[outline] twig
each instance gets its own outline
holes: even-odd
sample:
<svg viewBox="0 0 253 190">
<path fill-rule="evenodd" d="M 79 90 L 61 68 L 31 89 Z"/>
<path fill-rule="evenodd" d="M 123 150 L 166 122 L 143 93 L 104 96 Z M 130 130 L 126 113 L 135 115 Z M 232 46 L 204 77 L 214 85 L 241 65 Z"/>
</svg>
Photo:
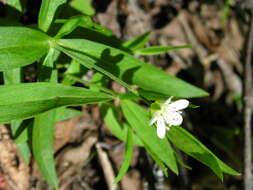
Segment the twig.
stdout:
<svg viewBox="0 0 253 190">
<path fill-rule="evenodd" d="M 161 168 L 159 168 L 159 167 L 156 163 L 153 167 L 153 174 L 156 180 L 155 185 L 154 183 L 155 187 L 155 190 L 164 190 L 165 188 L 165 177 Z"/>
<path fill-rule="evenodd" d="M 246 53 L 246 61 L 244 65 L 244 99 L 243 97 L 244 103 L 244 154 L 244 190 L 252 190 L 252 175 L 251 171 L 252 167 L 252 145 L 251 138 L 252 140 L 251 129 L 251 121 L 252 109 L 249 103 L 251 95 L 252 85 L 252 68 L 251 64 L 252 60 L 253 37 L 253 21 L 252 14 L 253 10 L 251 7 L 251 23 L 249 32 L 247 48 Z"/>
<path fill-rule="evenodd" d="M 199 43 L 194 34 L 192 30 L 187 21 L 187 12 L 182 12 L 178 17 L 178 19 L 185 32 L 186 35 L 190 43 L 197 54 L 201 62 L 204 63 L 205 61 L 205 59 L 208 55 L 208 51 Z"/>
<path fill-rule="evenodd" d="M 113 183 L 113 182 L 115 178 L 115 174 L 114 174 L 112 166 L 107 155 L 105 151 L 103 151 L 100 144 L 98 142 L 96 145 L 96 149 L 98 154 L 99 160 L 102 167 L 103 171 L 106 181 L 109 190 L 116 190 L 118 189 L 118 185 Z"/>
</svg>

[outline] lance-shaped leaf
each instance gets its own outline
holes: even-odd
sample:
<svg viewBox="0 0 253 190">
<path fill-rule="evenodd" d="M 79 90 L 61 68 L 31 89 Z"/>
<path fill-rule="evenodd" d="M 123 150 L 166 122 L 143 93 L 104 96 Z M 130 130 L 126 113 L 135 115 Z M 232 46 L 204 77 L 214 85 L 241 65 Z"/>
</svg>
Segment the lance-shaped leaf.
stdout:
<svg viewBox="0 0 253 190">
<path fill-rule="evenodd" d="M 57 48 L 70 56 L 75 59 L 86 67 L 93 68 L 126 86 L 126 84 L 136 84 L 144 89 L 159 93 L 164 94 L 168 96 L 187 97 L 197 97 L 209 95 L 206 92 L 196 87 L 181 80 L 166 73 L 151 65 L 147 64 L 125 52 L 118 49 L 112 48 L 103 44 L 94 42 L 88 40 L 80 39 L 74 39 L 64 40 L 62 39 L 55 42 L 62 47 L 55 47 Z"/>
<path fill-rule="evenodd" d="M 56 11 L 58 7 L 66 2 L 66 0 L 42 0 L 42 3 L 40 8 L 38 24 L 40 29 L 45 32 L 47 32 L 52 22 Z"/>
<path fill-rule="evenodd" d="M 95 11 L 91 4 L 91 0 L 72 0 L 70 3 L 70 7 L 72 7 L 72 8 L 77 10 L 86 15 L 88 15 L 93 16 L 95 13 Z"/>
<path fill-rule="evenodd" d="M 54 131 L 56 120 L 56 112 L 62 112 L 66 107 L 62 107 L 60 108 L 51 110 L 47 112 L 43 113 L 39 115 L 34 118 L 34 124 L 32 128 L 32 148 L 34 155 L 35 160 L 42 175 L 46 180 L 49 185 L 53 188 L 58 189 L 58 181 L 56 173 L 56 169 L 54 160 L 53 143 Z M 53 48 L 51 48 L 48 53 L 43 62 L 40 69 L 40 73 L 38 77 L 38 81 L 44 82 L 57 83 L 58 73 L 55 67 L 55 62 L 59 56 L 60 52 Z"/>
<path fill-rule="evenodd" d="M 73 17 L 68 19 L 60 29 L 56 35 L 56 38 L 62 38 L 64 36 L 69 34 L 78 27 L 81 22 L 82 22 L 83 18 L 85 18 L 85 16 L 75 16 Z"/>
<path fill-rule="evenodd" d="M 124 159 L 119 172 L 117 176 L 114 181 L 114 183 L 117 183 L 123 178 L 127 171 L 131 163 L 132 156 L 134 148 L 132 136 L 132 132 L 130 128 L 128 128 L 127 133 L 127 143 L 125 148 L 125 152 Z"/>
<path fill-rule="evenodd" d="M 39 31 L 38 31 L 24 27 L 0 27 L 0 39 L 1 43 L 0 44 L 0 71 L 4 71 L 20 67 L 31 64 L 39 59 L 48 51 L 50 44 L 50 37 Z"/>
<path fill-rule="evenodd" d="M 185 48 L 191 48 L 191 46 L 185 45 L 183 46 L 155 46 L 139 49 L 134 51 L 135 54 L 144 55 L 155 55 L 165 53 L 169 51 L 173 51 L 178 50 Z"/>
<path fill-rule="evenodd" d="M 54 128 L 56 120 L 55 121 L 55 116 L 56 110 L 52 110 L 41 114 L 35 118 L 33 127 L 32 136 L 32 147 L 35 159 L 36 162 L 43 176 L 46 180 L 50 186 L 56 189 L 58 188 L 58 181 L 55 166 L 53 154 L 53 146 Z"/>
<path fill-rule="evenodd" d="M 148 41 L 150 36 L 150 32 L 147 32 L 143 34 L 142 35 L 129 40 L 123 43 L 123 47 L 125 47 L 133 51 L 143 48 Z"/>
<path fill-rule="evenodd" d="M 199 141 L 188 132 L 182 128 L 181 127 L 173 126 L 167 133 L 167 135 L 170 141 L 181 150 L 192 157 L 204 164 L 213 170 L 213 171 L 219 178 L 223 179 L 223 173 L 231 174 L 232 175 L 238 175 L 240 174 L 228 166 L 219 159 L 206 147 Z"/>
<path fill-rule="evenodd" d="M 107 125 L 110 131 L 114 136 L 123 141 L 127 141 L 127 133 L 129 126 L 129 124 L 123 122 L 118 119 L 117 111 L 116 108 L 112 105 L 106 104 L 102 104 L 100 108 L 105 124 Z M 140 140 L 136 135 L 137 134 L 133 134 L 133 144 L 136 145 L 143 146 L 142 142 Z"/>
<path fill-rule="evenodd" d="M 102 93 L 96 92 L 86 89 L 82 88 L 63 85 L 59 84 L 41 83 L 23 83 L 23 84 L 3 86 L 0 87 L 0 100 L 1 98 L 0 107 L 0 123 L 7 123 L 13 120 L 20 119 L 25 119 L 33 117 L 41 113 L 45 112 L 49 110 L 63 106 L 70 106 L 95 103 L 112 99 L 112 96 Z"/>
</svg>

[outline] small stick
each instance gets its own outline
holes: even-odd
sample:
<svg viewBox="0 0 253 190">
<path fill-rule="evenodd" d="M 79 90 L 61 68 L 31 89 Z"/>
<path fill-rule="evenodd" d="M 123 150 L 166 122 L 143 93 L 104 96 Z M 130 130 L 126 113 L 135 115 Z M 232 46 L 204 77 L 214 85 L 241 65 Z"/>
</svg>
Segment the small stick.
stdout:
<svg viewBox="0 0 253 190">
<path fill-rule="evenodd" d="M 110 162 L 108 157 L 105 151 L 103 151 L 100 144 L 98 142 L 96 145 L 96 149 L 98 154 L 99 160 L 102 167 L 103 172 L 106 180 L 107 185 L 109 190 L 116 190 L 118 189 L 118 185 L 113 183 L 114 179 L 115 179 L 115 175 L 113 171 L 113 169 Z"/>
<path fill-rule="evenodd" d="M 252 64 L 251 66 L 252 59 L 253 39 L 253 20 L 252 16 L 253 11 L 253 7 L 251 6 L 251 21 L 248 38 L 248 41 L 246 53 L 246 60 L 244 66 L 244 98 L 243 96 L 244 104 L 244 109 L 243 107 L 244 115 L 244 190 L 252 190 L 252 143 L 251 124 L 252 108 L 250 105 L 251 94 L 252 88 Z M 251 0 L 251 5 L 252 5 L 253 5 L 252 1 Z"/>
</svg>

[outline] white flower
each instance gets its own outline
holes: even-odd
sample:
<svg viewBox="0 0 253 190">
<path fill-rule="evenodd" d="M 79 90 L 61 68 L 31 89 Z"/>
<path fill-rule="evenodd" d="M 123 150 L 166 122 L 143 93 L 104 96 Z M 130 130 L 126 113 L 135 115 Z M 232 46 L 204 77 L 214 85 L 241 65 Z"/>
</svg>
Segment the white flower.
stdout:
<svg viewBox="0 0 253 190">
<path fill-rule="evenodd" d="M 181 110 L 185 109 L 189 105 L 189 101 L 185 99 L 178 100 L 174 102 L 171 102 L 171 101 L 173 97 L 168 98 L 163 104 L 159 105 L 161 106 L 161 109 L 155 112 L 154 113 L 149 125 L 154 125 L 152 124 L 156 123 L 157 129 L 157 136 L 162 139 L 164 138 L 166 133 L 166 129 L 169 130 L 171 126 L 176 126 L 181 125 L 183 121 L 183 117 L 181 116 L 182 112 Z"/>
</svg>

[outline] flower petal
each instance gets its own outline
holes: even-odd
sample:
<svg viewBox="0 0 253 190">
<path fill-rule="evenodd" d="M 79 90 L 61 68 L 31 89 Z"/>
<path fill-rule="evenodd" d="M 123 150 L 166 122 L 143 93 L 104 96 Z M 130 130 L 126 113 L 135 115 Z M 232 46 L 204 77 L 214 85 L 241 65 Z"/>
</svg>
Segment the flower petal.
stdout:
<svg viewBox="0 0 253 190">
<path fill-rule="evenodd" d="M 165 137 L 166 132 L 166 128 L 165 121 L 163 119 L 159 119 L 158 121 L 157 119 L 157 136 L 162 139 Z"/>
<path fill-rule="evenodd" d="M 160 111 L 156 111 L 153 115 L 149 123 L 149 126 L 153 125 L 158 119 L 161 113 Z"/>
<path fill-rule="evenodd" d="M 166 122 L 169 126 L 177 126 L 182 124 L 183 120 L 183 118 L 178 112 L 174 111 L 169 111 L 171 112 L 167 112 L 164 114 L 164 118 Z"/>
<path fill-rule="evenodd" d="M 164 103 L 165 104 L 170 104 L 172 99 L 173 99 L 173 96 L 169 97 Z"/>
<path fill-rule="evenodd" d="M 168 105 L 168 108 L 176 111 L 184 109 L 187 107 L 188 107 L 189 103 L 189 101 L 185 99 L 180 99 L 182 100 L 178 100 L 174 102 L 172 102 L 172 103 Z"/>
</svg>

